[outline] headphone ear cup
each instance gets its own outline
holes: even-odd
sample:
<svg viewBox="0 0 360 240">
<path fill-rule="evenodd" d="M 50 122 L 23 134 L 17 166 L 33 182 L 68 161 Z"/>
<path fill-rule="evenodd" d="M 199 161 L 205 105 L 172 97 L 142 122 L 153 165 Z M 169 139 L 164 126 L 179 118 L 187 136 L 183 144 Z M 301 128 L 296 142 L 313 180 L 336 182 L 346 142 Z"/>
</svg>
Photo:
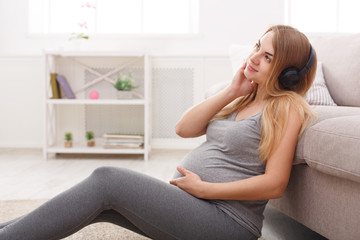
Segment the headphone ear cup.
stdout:
<svg viewBox="0 0 360 240">
<path fill-rule="evenodd" d="M 294 67 L 289 67 L 291 68 L 286 68 L 286 69 L 282 71 L 278 78 L 279 82 L 283 87 L 287 88 L 291 87 L 295 85 L 299 82 L 300 78 L 298 69 Z"/>
</svg>

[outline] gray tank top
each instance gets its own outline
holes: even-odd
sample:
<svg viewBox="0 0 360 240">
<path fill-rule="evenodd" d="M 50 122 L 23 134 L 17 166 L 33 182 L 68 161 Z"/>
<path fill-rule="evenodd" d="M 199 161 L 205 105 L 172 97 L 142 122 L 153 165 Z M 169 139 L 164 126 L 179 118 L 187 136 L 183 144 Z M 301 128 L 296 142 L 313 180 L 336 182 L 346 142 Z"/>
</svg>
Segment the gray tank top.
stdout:
<svg viewBox="0 0 360 240">
<path fill-rule="evenodd" d="M 258 148 L 261 137 L 260 129 L 262 112 L 257 113 L 253 116 L 237 121 L 235 120 L 236 116 L 236 112 L 225 119 L 213 121 L 209 124 L 206 134 L 207 140 L 198 147 L 185 156 L 180 165 L 189 170 L 199 175 L 203 181 L 212 182 L 230 182 L 248 178 L 254 176 L 264 174 L 265 170 L 265 165 L 261 163 L 259 156 Z M 227 200 L 210 200 L 237 222 L 259 237 L 261 236 L 262 223 L 264 218 L 263 213 L 268 200 L 249 201 Z M 176 172 L 174 178 L 182 177 L 180 173 Z"/>
</svg>

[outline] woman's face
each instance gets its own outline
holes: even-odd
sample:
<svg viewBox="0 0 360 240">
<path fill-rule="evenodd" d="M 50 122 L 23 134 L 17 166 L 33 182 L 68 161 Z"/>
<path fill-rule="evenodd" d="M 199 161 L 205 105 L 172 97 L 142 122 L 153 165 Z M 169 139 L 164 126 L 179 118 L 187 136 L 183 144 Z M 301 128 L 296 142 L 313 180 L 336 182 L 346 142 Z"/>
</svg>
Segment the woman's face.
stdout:
<svg viewBox="0 0 360 240">
<path fill-rule="evenodd" d="M 272 43 L 273 33 L 269 32 L 263 36 L 258 42 L 249 56 L 246 61 L 247 64 L 244 73 L 245 77 L 250 80 L 258 84 L 260 84 L 265 81 L 271 69 L 271 62 L 274 55 L 274 51 Z"/>
</svg>

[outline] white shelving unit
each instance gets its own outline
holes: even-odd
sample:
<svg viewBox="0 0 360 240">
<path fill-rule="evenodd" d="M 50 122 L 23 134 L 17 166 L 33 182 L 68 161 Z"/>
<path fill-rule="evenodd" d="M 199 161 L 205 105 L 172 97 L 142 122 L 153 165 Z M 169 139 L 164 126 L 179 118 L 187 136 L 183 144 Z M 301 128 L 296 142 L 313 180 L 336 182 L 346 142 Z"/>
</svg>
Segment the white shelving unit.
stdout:
<svg viewBox="0 0 360 240">
<path fill-rule="evenodd" d="M 150 126 L 151 114 L 150 108 L 151 104 L 151 72 L 150 59 L 147 54 L 139 53 L 105 52 L 71 52 L 44 50 L 45 79 L 44 143 L 43 150 L 45 160 L 51 154 L 143 154 L 145 162 L 148 160 L 151 148 L 150 140 L 151 136 Z M 144 136 L 144 144 L 142 148 L 123 148 L 109 149 L 103 147 L 103 135 L 108 133 L 129 134 L 140 134 Z M 116 89 L 111 85 L 119 74 L 125 75 L 130 72 L 134 75 L 135 84 L 139 86 L 136 90 L 138 97 L 131 99 L 116 99 Z M 52 90 L 50 80 L 50 72 L 65 76 L 76 97 L 75 99 L 52 99 Z M 94 131 L 96 146 L 87 148 L 85 136 L 86 131 Z M 64 132 L 73 132 L 73 148 L 64 148 Z M 98 99 L 89 99 L 89 92 L 93 90 L 99 91 L 100 95 Z"/>
</svg>

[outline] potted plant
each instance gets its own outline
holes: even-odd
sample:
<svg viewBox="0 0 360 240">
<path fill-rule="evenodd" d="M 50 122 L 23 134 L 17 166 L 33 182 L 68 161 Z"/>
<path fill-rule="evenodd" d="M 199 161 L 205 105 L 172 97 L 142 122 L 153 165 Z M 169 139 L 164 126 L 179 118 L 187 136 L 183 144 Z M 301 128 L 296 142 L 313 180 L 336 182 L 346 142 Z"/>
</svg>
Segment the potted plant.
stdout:
<svg viewBox="0 0 360 240">
<path fill-rule="evenodd" d="M 135 86 L 133 82 L 133 78 L 131 73 L 129 73 L 128 76 L 122 77 L 119 75 L 116 81 L 113 85 L 117 90 L 117 95 L 119 99 L 125 99 L 132 98 L 132 90 L 138 87 L 139 86 Z"/>
<path fill-rule="evenodd" d="M 71 148 L 72 146 L 72 133 L 68 132 L 66 133 L 65 134 L 65 141 L 64 146 L 67 148 Z"/>
<path fill-rule="evenodd" d="M 87 141 L 87 145 L 90 147 L 93 147 L 95 144 L 94 135 L 92 131 L 87 131 L 86 134 Z"/>
</svg>

